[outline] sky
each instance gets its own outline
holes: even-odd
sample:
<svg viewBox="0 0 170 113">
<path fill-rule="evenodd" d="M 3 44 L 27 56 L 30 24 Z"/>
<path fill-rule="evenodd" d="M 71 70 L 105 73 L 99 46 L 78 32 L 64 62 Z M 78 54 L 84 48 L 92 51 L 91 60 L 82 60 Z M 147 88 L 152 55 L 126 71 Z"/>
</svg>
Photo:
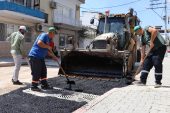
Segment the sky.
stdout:
<svg viewBox="0 0 170 113">
<path fill-rule="evenodd" d="M 150 4 L 151 4 L 150 0 L 85 0 L 85 4 L 81 5 L 81 12 L 84 11 L 92 11 L 103 12 L 103 13 L 108 10 L 110 10 L 110 14 L 119 13 L 127 13 L 129 9 L 129 8 L 133 8 L 137 13 L 137 15 L 141 21 L 141 23 L 140 23 L 142 27 L 149 25 L 154 26 L 163 26 L 164 29 L 164 21 L 159 17 L 163 17 L 165 14 L 164 8 L 154 9 L 154 11 L 150 9 L 147 9 L 151 7 Z M 167 0 L 167 15 L 170 16 L 170 0 Z M 165 3 L 165 0 L 160 0 L 157 2 Z M 168 29 L 170 29 L 170 22 L 168 25 Z M 159 15 L 159 16 L 156 14 L 157 12 Z M 159 5 L 160 7 L 163 5 Z M 82 16 L 83 16 L 82 12 L 81 15 Z M 124 5 L 125 4 L 127 5 Z"/>
</svg>

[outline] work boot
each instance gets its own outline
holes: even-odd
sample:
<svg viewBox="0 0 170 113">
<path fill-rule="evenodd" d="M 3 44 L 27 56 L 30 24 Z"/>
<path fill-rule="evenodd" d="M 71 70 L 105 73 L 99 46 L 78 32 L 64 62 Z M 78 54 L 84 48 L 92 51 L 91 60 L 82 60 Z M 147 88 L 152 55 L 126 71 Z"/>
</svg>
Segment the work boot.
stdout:
<svg viewBox="0 0 170 113">
<path fill-rule="evenodd" d="M 44 84 L 44 86 L 42 83 L 41 88 L 45 90 L 50 90 L 54 88 L 48 84 Z"/>
<path fill-rule="evenodd" d="M 139 86 L 145 86 L 146 84 L 146 82 L 138 81 L 134 81 L 133 83 Z"/>
<path fill-rule="evenodd" d="M 13 85 L 23 85 L 23 83 L 19 81 L 20 80 L 14 81 L 12 78 Z"/>
<path fill-rule="evenodd" d="M 155 88 L 160 88 L 162 84 L 163 83 L 156 83 L 154 87 Z"/>
<path fill-rule="evenodd" d="M 40 91 L 42 90 L 38 87 L 38 83 L 32 82 L 31 89 L 33 91 Z"/>
<path fill-rule="evenodd" d="M 46 81 L 48 80 L 42 80 L 41 83 L 41 88 L 45 90 L 49 90 L 54 88 L 53 87 L 49 85 L 50 84 Z"/>
<path fill-rule="evenodd" d="M 38 91 L 38 92 L 42 90 L 36 86 L 31 86 L 31 90 L 34 91 Z"/>
</svg>

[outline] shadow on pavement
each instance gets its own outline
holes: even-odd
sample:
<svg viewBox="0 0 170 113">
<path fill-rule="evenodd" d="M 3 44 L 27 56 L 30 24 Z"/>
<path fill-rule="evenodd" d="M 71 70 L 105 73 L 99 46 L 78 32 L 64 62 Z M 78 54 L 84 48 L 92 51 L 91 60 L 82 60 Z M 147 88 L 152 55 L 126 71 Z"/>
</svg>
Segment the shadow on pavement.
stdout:
<svg viewBox="0 0 170 113">
<path fill-rule="evenodd" d="M 161 88 L 170 88 L 170 86 L 161 86 Z"/>
<path fill-rule="evenodd" d="M 170 88 L 170 86 L 164 85 L 161 86 L 155 89 L 167 88 Z M 155 85 L 147 85 L 145 86 L 153 87 L 154 89 Z"/>
</svg>

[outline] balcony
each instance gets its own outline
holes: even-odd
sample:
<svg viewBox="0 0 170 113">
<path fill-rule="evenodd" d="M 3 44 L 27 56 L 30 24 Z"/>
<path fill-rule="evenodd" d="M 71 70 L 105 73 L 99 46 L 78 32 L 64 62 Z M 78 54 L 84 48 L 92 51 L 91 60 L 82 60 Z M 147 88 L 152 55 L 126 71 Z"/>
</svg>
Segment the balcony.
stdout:
<svg viewBox="0 0 170 113">
<path fill-rule="evenodd" d="M 19 20 L 32 22 L 35 23 L 40 22 L 44 22 L 44 13 L 36 9 L 32 9 L 24 6 L 23 5 L 19 5 L 15 3 L 6 1 L 0 1 L 0 17 L 4 18 L 15 19 Z"/>
<path fill-rule="evenodd" d="M 73 26 L 77 27 L 81 27 L 82 25 L 82 21 L 74 19 L 73 19 L 66 17 L 65 17 L 61 15 L 56 15 L 56 17 L 54 19 L 54 23 L 59 23 Z"/>
</svg>

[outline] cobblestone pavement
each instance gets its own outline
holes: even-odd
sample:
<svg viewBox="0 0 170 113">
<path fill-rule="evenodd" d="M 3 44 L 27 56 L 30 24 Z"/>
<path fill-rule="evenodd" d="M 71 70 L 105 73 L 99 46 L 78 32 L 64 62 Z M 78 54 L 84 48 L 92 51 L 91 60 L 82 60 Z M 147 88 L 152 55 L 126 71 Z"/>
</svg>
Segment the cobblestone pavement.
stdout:
<svg viewBox="0 0 170 113">
<path fill-rule="evenodd" d="M 161 88 L 154 88 L 154 67 L 151 71 L 148 78 L 147 85 L 145 86 L 129 85 L 128 87 L 116 88 L 113 89 L 103 95 L 99 97 L 98 97 L 84 106 L 73 112 L 76 113 L 170 113 L 170 75 L 169 77 L 170 69 L 170 58 L 168 57 L 167 56 L 164 60 L 164 67 L 163 78 L 162 82 L 163 84 Z M 135 78 L 139 79 L 139 75 Z"/>
</svg>

